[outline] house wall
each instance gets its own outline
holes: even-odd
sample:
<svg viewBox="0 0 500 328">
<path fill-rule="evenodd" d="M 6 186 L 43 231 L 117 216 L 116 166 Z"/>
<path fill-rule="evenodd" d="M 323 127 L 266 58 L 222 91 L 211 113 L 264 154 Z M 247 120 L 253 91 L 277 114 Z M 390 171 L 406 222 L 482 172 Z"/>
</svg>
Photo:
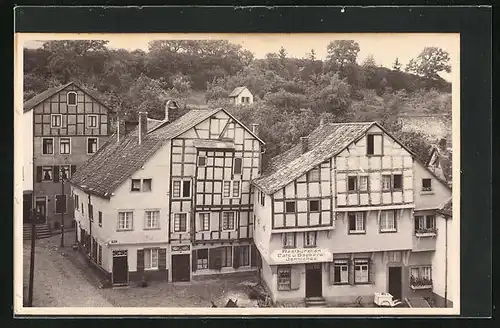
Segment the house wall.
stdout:
<svg viewBox="0 0 500 328">
<path fill-rule="evenodd" d="M 23 113 L 23 124 L 22 143 L 21 143 L 23 150 L 23 190 L 27 191 L 29 190 L 33 190 L 33 110 Z"/>
<path fill-rule="evenodd" d="M 270 244 L 271 240 L 272 222 L 272 197 L 261 192 L 258 188 L 254 188 L 255 189 L 254 204 L 254 212 L 255 220 L 254 224 L 253 240 L 255 245 L 259 251 L 262 258 L 263 258 L 263 262 L 268 260 L 270 253 L 273 248 Z M 264 206 L 260 202 L 260 195 L 264 195 Z"/>
<path fill-rule="evenodd" d="M 458 267 L 458 256 L 453 253 L 453 248 L 450 244 L 452 240 L 451 236 L 455 233 L 451 218 L 447 219 L 442 215 L 438 215 L 436 218 L 436 225 L 438 230 L 438 234 L 436 237 L 436 250 L 432 259 L 433 291 L 436 295 L 436 301 L 441 306 L 452 307 L 455 294 L 455 283 L 456 275 L 453 274 Z M 445 304 L 445 298 L 446 297 L 447 301 Z"/>
<path fill-rule="evenodd" d="M 451 189 L 445 184 L 438 179 L 418 161 L 414 161 L 413 167 L 414 165 L 415 204 L 415 210 L 432 209 L 436 209 L 441 207 L 452 195 Z M 432 191 L 422 191 L 422 179 L 431 179 L 431 183 Z"/>
<path fill-rule="evenodd" d="M 238 96 L 233 98 L 235 104 L 245 104 L 247 103 L 243 103 L 242 98 L 245 97 L 250 97 L 249 104 L 252 104 L 254 99 L 253 95 L 249 90 L 245 88 Z"/>
</svg>

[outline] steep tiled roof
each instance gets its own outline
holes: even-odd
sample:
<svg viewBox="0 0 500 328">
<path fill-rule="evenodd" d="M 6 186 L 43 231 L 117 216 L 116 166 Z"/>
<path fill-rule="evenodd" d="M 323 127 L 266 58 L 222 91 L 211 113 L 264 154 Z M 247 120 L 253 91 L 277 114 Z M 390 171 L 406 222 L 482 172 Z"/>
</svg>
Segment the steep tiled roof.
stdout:
<svg viewBox="0 0 500 328">
<path fill-rule="evenodd" d="M 314 167 L 339 153 L 349 145 L 363 135 L 375 122 L 365 122 L 363 123 L 332 123 L 321 126 L 315 130 L 309 135 L 307 152 L 302 153 L 302 147 L 300 143 L 295 146 L 286 152 L 273 158 L 268 167 L 262 176 L 254 180 L 253 183 L 268 194 L 273 193 L 286 185 Z"/>
<path fill-rule="evenodd" d="M 428 169 L 434 173 L 442 182 L 450 186 L 451 186 L 452 182 L 452 151 L 450 147 L 445 149 L 435 145 L 432 148 L 431 154 L 428 158 L 427 165 Z M 434 154 L 436 154 L 438 162 L 437 164 L 431 163 L 430 162 Z M 438 164 L 442 171 L 442 176 L 436 168 Z"/>
<path fill-rule="evenodd" d="M 442 207 L 440 210 L 441 213 L 450 217 L 452 217 L 453 209 L 452 198 L 450 198 Z"/>
<path fill-rule="evenodd" d="M 112 192 L 118 187 L 135 172 L 146 163 L 149 158 L 154 154 L 170 139 L 175 137 L 208 118 L 217 112 L 222 109 L 213 109 L 211 110 L 192 110 L 171 123 L 165 122 L 158 124 L 152 120 L 148 120 L 148 133 L 141 144 L 138 143 L 138 128 L 136 128 L 126 136 L 118 143 L 115 134 L 84 164 L 80 167 L 70 180 L 71 183 L 86 191 L 105 198 L 109 198 Z"/>
<path fill-rule="evenodd" d="M 25 102 L 24 101 L 23 108 L 24 112 L 31 110 L 31 109 L 47 99 L 61 91 L 70 85 L 74 83 L 72 82 L 59 86 L 50 88 L 36 95 Z"/>
<path fill-rule="evenodd" d="M 235 97 L 239 95 L 246 87 L 242 86 L 241 87 L 237 87 L 233 90 L 229 96 L 230 97 Z"/>
</svg>

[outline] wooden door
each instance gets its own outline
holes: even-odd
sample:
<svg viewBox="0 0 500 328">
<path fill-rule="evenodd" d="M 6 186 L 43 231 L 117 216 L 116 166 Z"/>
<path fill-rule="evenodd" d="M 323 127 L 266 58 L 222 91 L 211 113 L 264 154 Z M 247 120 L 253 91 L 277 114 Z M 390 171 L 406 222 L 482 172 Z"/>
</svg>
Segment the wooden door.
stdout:
<svg viewBox="0 0 500 328">
<path fill-rule="evenodd" d="M 38 223 L 45 223 L 46 221 L 46 199 L 45 197 L 41 197 L 36 199 L 36 203 L 35 207 L 36 211 L 36 217 L 35 222 Z"/>
<path fill-rule="evenodd" d="M 389 293 L 395 298 L 393 299 L 397 299 L 401 300 L 402 294 L 402 268 L 400 267 L 389 267 Z"/>
<path fill-rule="evenodd" d="M 180 254 L 178 255 L 172 255 L 172 282 L 185 281 L 190 281 L 190 254 Z"/>
<path fill-rule="evenodd" d="M 321 263 L 314 263 L 312 264 L 306 264 L 306 297 L 322 297 L 322 278 Z"/>
<path fill-rule="evenodd" d="M 112 272 L 113 276 L 112 279 L 113 285 L 124 285 L 128 284 L 128 260 L 127 251 L 113 251 L 113 268 Z"/>
</svg>

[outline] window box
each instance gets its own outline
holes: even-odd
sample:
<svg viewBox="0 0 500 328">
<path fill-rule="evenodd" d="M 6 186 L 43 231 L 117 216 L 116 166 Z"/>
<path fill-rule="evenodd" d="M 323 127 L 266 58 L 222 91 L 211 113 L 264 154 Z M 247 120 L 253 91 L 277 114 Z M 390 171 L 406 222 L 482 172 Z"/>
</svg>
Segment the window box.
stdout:
<svg viewBox="0 0 500 328">
<path fill-rule="evenodd" d="M 410 288 L 414 290 L 431 289 L 432 289 L 433 286 L 432 279 L 423 278 L 417 277 L 413 277 L 413 275 L 410 279 Z"/>
<path fill-rule="evenodd" d="M 437 235 L 437 229 L 420 229 L 416 231 L 415 235 L 418 237 L 432 237 Z"/>
</svg>

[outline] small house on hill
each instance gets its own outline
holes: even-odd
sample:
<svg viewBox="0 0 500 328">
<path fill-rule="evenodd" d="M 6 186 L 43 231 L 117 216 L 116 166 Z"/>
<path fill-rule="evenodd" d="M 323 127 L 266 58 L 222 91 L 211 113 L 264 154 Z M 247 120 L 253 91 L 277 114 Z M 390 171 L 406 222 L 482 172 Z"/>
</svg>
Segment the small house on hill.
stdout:
<svg viewBox="0 0 500 328">
<path fill-rule="evenodd" d="M 253 102 L 253 95 L 249 90 L 248 88 L 244 86 L 239 86 L 241 87 L 236 87 L 231 93 L 229 96 L 230 102 L 237 105 L 241 105 L 252 104 Z"/>
</svg>

